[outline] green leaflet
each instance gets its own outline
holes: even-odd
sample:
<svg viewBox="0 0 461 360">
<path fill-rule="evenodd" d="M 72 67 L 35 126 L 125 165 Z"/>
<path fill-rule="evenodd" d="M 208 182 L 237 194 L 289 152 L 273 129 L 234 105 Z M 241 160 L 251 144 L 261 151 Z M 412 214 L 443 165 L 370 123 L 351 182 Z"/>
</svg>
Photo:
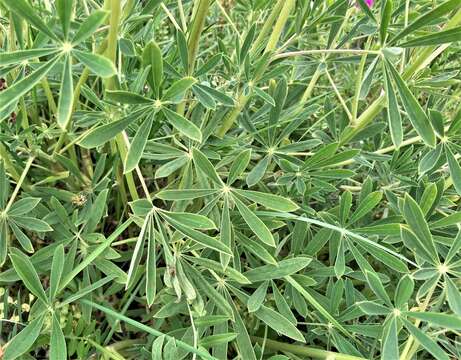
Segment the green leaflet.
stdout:
<svg viewBox="0 0 461 360">
<path fill-rule="evenodd" d="M 125 104 L 152 104 L 153 106 L 153 100 L 149 99 L 145 97 L 128 91 L 114 90 L 106 90 L 106 98 L 109 100 Z"/>
<path fill-rule="evenodd" d="M 449 146 L 448 146 L 444 148 L 446 149 L 446 155 L 448 163 L 450 174 L 452 178 L 453 182 L 453 186 L 454 186 L 458 194 L 461 194 L 461 167 L 452 152 Z"/>
<path fill-rule="evenodd" d="M 4 112 L 11 105 L 18 101 L 20 97 L 25 95 L 29 91 L 45 76 L 58 61 L 59 57 L 53 58 L 39 67 L 39 68 L 10 87 L 3 91 L 0 100 L 0 113 Z"/>
<path fill-rule="evenodd" d="M 163 80 L 163 60 L 161 51 L 159 47 L 155 41 L 150 41 L 145 47 L 142 55 L 142 59 L 144 66 L 151 66 L 149 71 L 150 75 L 150 79 L 155 93 L 158 98 L 159 96 L 159 90 Z"/>
<path fill-rule="evenodd" d="M 159 199 L 176 201 L 179 200 L 190 200 L 202 197 L 216 194 L 218 191 L 214 189 L 189 189 L 181 190 L 163 190 L 155 195 Z"/>
<path fill-rule="evenodd" d="M 56 3 L 56 7 L 62 27 L 64 38 L 67 39 L 69 31 L 71 20 L 73 8 L 73 0 L 57 0 Z"/>
<path fill-rule="evenodd" d="M 26 328 L 25 328 L 12 339 L 4 351 L 3 355 L 3 359 L 8 360 L 13 360 L 19 358 L 22 354 L 26 353 L 33 344 L 40 334 L 44 322 L 45 316 L 41 315 L 30 322 Z"/>
<path fill-rule="evenodd" d="M 432 235 L 423 214 L 421 209 L 411 196 L 407 195 L 406 194 L 404 202 L 403 213 L 406 221 L 417 238 L 425 249 L 431 256 L 434 260 L 438 258 L 437 252 L 435 246 Z"/>
<path fill-rule="evenodd" d="M 75 34 L 72 40 L 72 45 L 77 45 L 85 40 L 89 37 L 103 24 L 109 13 L 109 12 L 99 9 L 92 12 L 82 23 Z"/>
<path fill-rule="evenodd" d="M 277 263 L 277 265 L 265 265 L 258 268 L 252 269 L 242 274 L 246 277 L 252 282 L 256 282 L 280 278 L 293 274 L 305 268 L 313 259 L 306 257 L 297 257 L 295 258 L 283 260 Z"/>
<path fill-rule="evenodd" d="M 164 218 L 173 226 L 179 231 L 186 236 L 191 239 L 204 246 L 229 255 L 233 255 L 230 249 L 220 241 L 220 239 L 214 238 L 199 231 L 193 229 L 172 218 L 165 216 Z"/>
<path fill-rule="evenodd" d="M 408 115 L 410 121 L 417 132 L 428 146 L 435 147 L 436 143 L 436 140 L 434 131 L 428 117 L 417 100 L 399 74 L 390 62 L 386 60 L 385 65 L 394 81 L 396 83 L 396 87 L 399 93 L 401 101 Z"/>
<path fill-rule="evenodd" d="M 63 360 L 67 359 L 67 354 L 66 341 L 62 330 L 61 325 L 55 313 L 52 316 L 51 339 L 50 337 L 50 360 Z"/>
<path fill-rule="evenodd" d="M 447 14 L 460 6 L 459 1 L 455 0 L 450 0 L 442 3 L 438 6 L 431 10 L 425 13 L 420 16 L 408 26 L 403 29 L 390 40 L 390 43 L 394 43 L 406 36 L 414 32 L 418 29 L 437 20 L 441 17 Z"/>
<path fill-rule="evenodd" d="M 186 77 L 173 83 L 164 93 L 162 97 L 162 101 L 170 101 L 175 103 L 180 102 L 183 98 L 186 91 L 190 88 L 196 83 L 196 79 L 190 77 Z"/>
<path fill-rule="evenodd" d="M 241 215 L 249 227 L 260 240 L 266 244 L 270 246 L 275 246 L 275 242 L 273 237 L 270 231 L 267 227 L 262 220 L 261 220 L 240 200 L 236 197 L 232 197 Z"/>
<path fill-rule="evenodd" d="M 388 319 L 386 326 L 385 325 L 383 332 L 383 337 L 384 341 L 382 347 L 382 356 L 381 354 L 382 359 L 397 360 L 399 359 L 398 334 L 397 323 L 397 319 L 393 316 Z"/>
<path fill-rule="evenodd" d="M 457 315 L 453 314 L 449 314 L 426 312 L 407 312 L 406 314 L 411 317 L 428 322 L 433 325 L 448 329 L 457 330 L 461 329 L 461 317 Z"/>
<path fill-rule="evenodd" d="M 402 121 L 396 95 L 393 86 L 391 82 L 390 77 L 388 70 L 384 66 L 384 73 L 385 89 L 387 97 L 387 110 L 388 122 L 392 140 L 395 146 L 399 148 L 402 142 L 403 138 Z"/>
<path fill-rule="evenodd" d="M 433 356 L 438 360 L 449 360 L 448 355 L 442 349 L 438 344 L 422 331 L 409 322 L 408 320 L 402 319 L 403 323 L 406 328 L 415 338 L 421 345 L 424 348 Z"/>
<path fill-rule="evenodd" d="M 456 27 L 451 29 L 439 32 L 438 33 L 420 37 L 411 40 L 399 45 L 402 47 L 408 47 L 429 46 L 433 46 L 448 43 L 459 41 L 461 40 L 461 27 Z"/>
<path fill-rule="evenodd" d="M 289 337 L 294 340 L 299 341 L 304 343 L 305 340 L 301 332 L 287 319 L 278 313 L 271 309 L 262 305 L 255 313 L 257 317 L 273 329 L 278 333 Z"/>
<path fill-rule="evenodd" d="M 101 55 L 95 54 L 74 49 L 72 53 L 76 58 L 90 69 L 94 73 L 98 76 L 105 78 L 115 75 L 117 71 L 114 65 L 110 60 L 105 57 Z"/>
<path fill-rule="evenodd" d="M 138 164 L 141 158 L 145 148 L 152 126 L 154 120 L 153 116 L 149 116 L 142 124 L 139 128 L 134 138 L 128 151 L 126 159 L 124 165 L 124 173 L 132 171 Z"/>
<path fill-rule="evenodd" d="M 35 270 L 33 265 L 27 256 L 15 248 L 10 248 L 10 258 L 12 262 L 13 266 L 15 270 L 30 292 L 40 299 L 43 303 L 47 304 L 48 300 L 36 271 Z"/>
<path fill-rule="evenodd" d="M 64 252 L 64 248 L 62 244 L 57 246 L 55 251 L 53 255 L 53 259 L 51 269 L 50 280 L 50 284 L 49 295 L 50 301 L 53 301 L 59 289 L 60 282 L 62 275 L 64 267 L 64 259 L 65 261 Z"/>
<path fill-rule="evenodd" d="M 35 11 L 33 7 L 25 0 L 3 0 L 3 2 L 8 8 L 19 16 L 24 18 L 25 20 L 36 28 L 41 32 L 45 34 L 52 39 L 59 41 L 58 37 L 54 34 L 50 28 L 43 21 L 40 17 Z"/>
<path fill-rule="evenodd" d="M 90 131 L 79 143 L 79 145 L 85 148 L 93 148 L 101 145 L 114 138 L 118 134 L 128 127 L 132 122 L 137 120 L 144 115 L 145 111 L 141 109 L 119 120 L 114 121 L 108 124 L 100 126 Z"/>
<path fill-rule="evenodd" d="M 64 61 L 63 68 L 59 102 L 58 107 L 58 124 L 62 129 L 66 129 L 70 120 L 72 114 L 73 106 L 73 86 L 71 56 L 67 54 Z"/>
<path fill-rule="evenodd" d="M 162 111 L 166 118 L 169 123 L 177 130 L 182 134 L 186 136 L 195 141 L 200 142 L 202 141 L 202 134 L 199 128 L 194 124 L 179 114 L 166 108 L 162 108 Z"/>
<path fill-rule="evenodd" d="M 35 49 L 21 50 L 10 52 L 4 52 L 0 53 L 0 66 L 4 66 L 17 64 L 18 66 L 22 62 L 27 61 L 34 58 L 50 55 L 57 53 L 59 50 L 55 48 L 39 48 Z"/>
<path fill-rule="evenodd" d="M 211 180 L 217 185 L 222 185 L 223 183 L 221 179 L 217 173 L 215 169 L 211 163 L 203 153 L 199 150 L 193 147 L 192 154 L 195 166 L 198 168 Z"/>
<path fill-rule="evenodd" d="M 247 190 L 237 190 L 236 188 L 235 192 L 240 195 L 250 200 L 262 205 L 266 207 L 277 211 L 288 212 L 294 211 L 298 209 L 298 205 L 292 201 L 286 198 L 279 196 L 266 193 L 259 192 Z"/>
</svg>

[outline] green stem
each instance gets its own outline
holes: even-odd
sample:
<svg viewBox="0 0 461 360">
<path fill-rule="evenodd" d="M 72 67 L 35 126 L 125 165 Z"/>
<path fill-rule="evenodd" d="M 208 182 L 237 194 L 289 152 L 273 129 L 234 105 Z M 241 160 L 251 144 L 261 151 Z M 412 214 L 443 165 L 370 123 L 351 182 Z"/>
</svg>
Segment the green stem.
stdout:
<svg viewBox="0 0 461 360">
<path fill-rule="evenodd" d="M 360 116 L 357 120 L 355 126 L 347 128 L 342 135 L 341 144 L 344 144 L 348 142 L 369 124 L 381 111 L 385 106 L 385 95 L 382 95 L 372 103 Z M 402 78 L 405 80 L 409 79 L 425 65 L 428 65 L 439 53 L 439 51 L 445 49 L 448 45 L 443 45 L 439 48 L 432 46 L 424 49 L 419 55 L 406 69 L 402 74 Z M 459 10 L 449 21 L 444 28 L 444 30 L 457 26 L 461 21 L 461 10 Z"/>
<path fill-rule="evenodd" d="M 6 214 L 12 205 L 19 191 L 32 164 L 34 160 L 34 157 L 30 157 L 26 163 L 25 167 L 20 177 L 17 182 L 16 186 L 9 200 L 9 201 L 4 210 Z"/>
<path fill-rule="evenodd" d="M 358 107 L 361 88 L 362 86 L 362 82 L 364 70 L 366 63 L 368 53 L 364 53 L 362 56 L 358 71 L 358 73 L 355 86 L 355 92 L 352 104 L 352 118 L 351 125 L 354 126 L 356 122 L 357 118 Z M 368 49 L 371 43 L 371 37 L 369 37 L 366 44 L 366 48 Z"/>
<path fill-rule="evenodd" d="M 412 357 L 414 353 L 418 348 L 420 346 L 416 346 L 417 342 L 413 336 L 414 335 L 410 335 L 407 340 L 404 349 L 401 354 L 400 356 L 400 360 L 410 360 Z M 428 307 L 433 294 L 437 286 L 438 282 L 438 281 L 434 283 L 434 284 L 430 289 L 427 295 L 423 304 L 420 308 L 419 311 L 424 312 L 427 308 Z M 421 320 L 420 321 L 419 319 L 415 321 L 415 327 L 419 327 Z"/>
<path fill-rule="evenodd" d="M 278 0 L 278 1 L 273 8 L 269 16 L 265 21 L 263 26 L 252 46 L 252 55 L 256 53 L 263 44 L 273 24 L 279 15 L 285 0 Z"/>
<path fill-rule="evenodd" d="M 168 339 L 175 339 L 176 345 L 180 348 L 188 352 L 196 354 L 200 356 L 204 359 L 217 360 L 216 358 L 208 354 L 205 350 L 201 349 L 196 349 L 192 346 L 186 343 L 167 334 L 165 334 L 151 327 L 141 323 L 137 321 L 127 317 L 116 312 L 111 309 L 93 302 L 83 298 L 80 302 L 91 306 L 109 315 L 110 316 L 122 321 L 140 330 L 157 337 L 164 335 Z"/>
<path fill-rule="evenodd" d="M 187 70 L 190 75 L 193 74 L 196 59 L 199 47 L 199 40 L 204 27 L 205 23 L 206 16 L 208 12 L 210 4 L 210 0 L 199 0 L 195 13 L 195 17 L 193 23 L 188 41 L 188 68 Z M 182 115 L 184 114 L 186 104 L 188 100 L 183 100 L 177 107 L 177 112 Z"/>
<path fill-rule="evenodd" d="M 291 11 L 295 3 L 295 0 L 285 0 L 287 1 L 282 1 L 283 7 L 278 15 L 279 16 L 274 26 L 274 28 L 265 49 L 265 53 L 273 52 L 279 40 L 285 25 L 288 20 Z M 240 91 L 236 105 L 226 115 L 221 125 L 216 134 L 218 137 L 222 138 L 233 125 L 240 113 L 247 103 L 250 97 L 249 95 L 245 95 L 242 90 Z M 259 72 L 255 76 L 254 82 L 257 82 L 265 71 L 269 63 L 267 61 L 266 64 L 262 66 Z M 273 14 L 271 13 L 270 20 Z"/>
<path fill-rule="evenodd" d="M 110 59 L 115 65 L 116 61 L 117 42 L 118 30 L 122 13 L 121 0 L 107 0 L 106 5 L 109 5 L 111 13 L 107 41 L 106 57 Z M 125 173 L 125 177 L 132 200 L 137 200 L 139 197 L 132 173 Z M 122 132 L 116 136 L 115 141 L 121 160 L 125 159 L 127 154 L 127 148 L 124 141 Z M 106 88 L 111 90 L 116 89 L 116 76 L 113 77 L 105 81 Z M 123 175 L 119 181 L 119 186 L 123 187 L 123 177 Z"/>
<path fill-rule="evenodd" d="M 197 0 L 200 1 L 197 9 L 193 23 L 188 41 L 188 58 L 189 74 L 192 74 L 194 70 L 196 57 L 198 52 L 199 44 L 199 40 L 205 24 L 206 15 L 207 15 L 210 4 L 210 0 Z"/>
<path fill-rule="evenodd" d="M 365 358 L 361 357 L 329 351 L 319 349 L 307 346 L 290 344 L 285 343 L 268 339 L 251 336 L 252 341 L 261 345 L 265 342 L 265 346 L 270 349 L 276 350 L 280 352 L 288 352 L 296 355 L 300 355 L 317 359 L 322 359 L 329 360 L 327 359 L 344 360 L 366 360 Z"/>
<path fill-rule="evenodd" d="M 4 145 L 0 143 L 0 159 L 4 161 L 5 168 L 11 175 L 16 182 L 18 182 L 20 177 L 20 176 L 10 158 L 10 156 Z"/>
<path fill-rule="evenodd" d="M 284 27 L 290 15 L 291 11 L 295 4 L 295 0 L 285 0 L 284 5 L 275 24 L 273 31 L 269 39 L 265 49 L 265 53 L 274 51 L 276 47 L 282 33 Z"/>
<path fill-rule="evenodd" d="M 75 111 L 77 107 L 79 98 L 80 97 L 81 89 L 83 85 L 87 80 L 90 73 L 89 67 L 85 67 L 81 74 L 77 83 L 74 89 L 74 93 L 72 102 L 73 106 L 73 111 Z M 67 136 L 67 132 L 63 131 L 60 136 L 53 152 L 55 154 L 59 153 L 61 148 L 65 141 Z M 97 51 L 97 54 L 102 54 L 107 48 L 107 41 L 104 41 L 101 45 Z M 68 121 L 67 130 L 71 125 L 71 121 Z"/>
</svg>

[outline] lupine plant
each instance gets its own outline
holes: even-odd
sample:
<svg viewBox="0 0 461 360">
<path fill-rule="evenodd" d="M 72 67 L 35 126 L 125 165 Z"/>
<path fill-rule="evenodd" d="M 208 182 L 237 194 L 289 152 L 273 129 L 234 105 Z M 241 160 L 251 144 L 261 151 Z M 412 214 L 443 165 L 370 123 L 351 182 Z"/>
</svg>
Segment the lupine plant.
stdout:
<svg viewBox="0 0 461 360">
<path fill-rule="evenodd" d="M 209 359 L 448 360 L 461 358 L 461 166 L 461 89 L 460 82 L 461 0 L 0 0 L 0 331 L 0 359 L 151 359 L 158 360 Z"/>
</svg>

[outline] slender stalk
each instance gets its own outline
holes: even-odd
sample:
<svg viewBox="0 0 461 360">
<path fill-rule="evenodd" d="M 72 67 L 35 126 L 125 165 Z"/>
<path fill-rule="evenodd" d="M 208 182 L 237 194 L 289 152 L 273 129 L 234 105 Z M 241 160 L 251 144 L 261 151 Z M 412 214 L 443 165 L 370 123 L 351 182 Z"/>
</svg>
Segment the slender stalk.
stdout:
<svg viewBox="0 0 461 360">
<path fill-rule="evenodd" d="M 187 31 L 187 27 L 185 15 L 183 6 L 182 1 L 183 0 L 177 0 L 179 13 L 180 14 L 181 24 L 183 32 L 185 32 Z"/>
<path fill-rule="evenodd" d="M 353 122 L 353 117 L 345 101 L 337 88 L 335 83 L 330 74 L 327 68 L 325 68 L 325 72 L 330 83 L 336 95 L 351 123 Z"/>
<path fill-rule="evenodd" d="M 415 338 L 411 335 L 410 335 L 406 342 L 404 349 L 401 354 L 400 356 L 400 360 L 410 360 L 412 357 L 414 352 L 410 352 L 410 349 L 412 349 L 413 343 L 416 342 Z M 437 286 L 438 282 L 438 281 L 434 283 L 434 284 L 429 291 L 422 306 L 418 309 L 422 312 L 424 312 L 427 308 L 429 304 L 433 294 Z M 417 319 L 415 322 L 415 327 L 419 327 L 421 320 Z M 417 350 L 417 346 L 414 350 L 415 351 Z"/>
<path fill-rule="evenodd" d="M 235 33 L 236 33 L 239 38 L 241 38 L 241 35 L 236 26 L 230 17 L 227 13 L 225 9 L 222 5 L 219 0 L 217 0 L 216 3 L 221 11 L 223 15 L 229 23 Z"/>
<path fill-rule="evenodd" d="M 13 162 L 11 161 L 10 156 L 8 152 L 2 143 L 0 143 L 0 159 L 4 161 L 5 168 L 11 175 L 16 182 L 18 182 L 20 177 L 20 176 L 15 167 L 14 166 Z"/>
<path fill-rule="evenodd" d="M 352 107 L 351 114 L 352 112 L 352 118 L 351 125 L 354 126 L 356 122 L 359 102 L 360 92 L 362 86 L 363 74 L 365 67 L 368 53 L 364 53 L 362 56 L 359 67 L 355 87 L 355 93 L 353 98 Z M 367 49 L 368 49 L 371 43 L 372 37 L 369 37 L 366 44 Z"/>
<path fill-rule="evenodd" d="M 196 57 L 198 52 L 199 44 L 199 40 L 204 27 L 205 23 L 206 16 L 208 12 L 210 4 L 210 0 L 196 0 L 199 2 L 195 2 L 196 9 L 194 13 L 194 19 L 190 34 L 188 41 L 188 72 L 190 75 L 194 72 Z M 187 101 L 185 98 L 177 107 L 177 112 L 182 115 L 184 114 L 185 108 Z"/>
<path fill-rule="evenodd" d="M 192 74 L 194 70 L 196 58 L 198 52 L 199 44 L 199 40 L 204 27 L 205 23 L 206 16 L 208 12 L 210 4 L 210 0 L 198 0 L 199 4 L 195 16 L 188 41 L 188 56 L 189 74 Z"/>
<path fill-rule="evenodd" d="M 18 193 L 20 188 L 21 188 L 27 174 L 34 160 L 34 157 L 30 157 L 27 161 L 24 169 L 20 177 L 17 182 L 16 186 L 4 210 L 6 214 L 14 202 L 15 199 Z"/>
<path fill-rule="evenodd" d="M 174 26 L 177 30 L 182 31 L 181 27 L 179 25 L 176 21 L 174 17 L 164 3 L 162 1 L 161 6 L 162 8 L 167 15 L 170 20 Z"/>
<path fill-rule="evenodd" d="M 290 344 L 285 343 L 268 339 L 251 336 L 252 341 L 261 345 L 265 342 L 265 346 L 270 349 L 276 350 L 280 352 L 288 352 L 297 355 L 299 355 L 316 359 L 323 359 L 327 360 L 331 359 L 338 360 L 366 360 L 365 358 L 361 357 L 329 351 L 319 349 L 307 346 Z"/>
<path fill-rule="evenodd" d="M 295 2 L 294 0 L 285 1 L 273 30 L 265 49 L 264 53 L 270 53 L 274 50 L 281 35 L 284 27 L 288 19 Z M 232 126 L 249 99 L 249 95 L 246 95 L 241 91 L 235 106 L 226 115 L 216 135 L 222 138 Z M 258 81 L 266 69 L 269 63 L 266 63 L 266 65 L 261 67 L 260 71 L 255 77 L 254 82 Z"/>
<path fill-rule="evenodd" d="M 316 49 L 312 50 L 304 50 L 288 52 L 277 54 L 273 56 L 273 60 L 291 57 L 308 55 L 325 54 L 362 54 L 367 55 L 369 54 L 378 55 L 381 53 L 378 51 L 371 50 L 355 49 Z"/>
<path fill-rule="evenodd" d="M 120 25 L 120 19 L 122 12 L 121 0 L 107 0 L 106 5 L 110 6 L 111 13 L 110 17 L 109 30 L 107 41 L 106 57 L 110 59 L 115 65 L 116 61 L 116 57 L 119 23 Z M 133 177 L 132 173 L 126 173 L 125 177 L 131 197 L 134 201 L 140 198 L 139 197 Z M 127 154 L 127 148 L 124 141 L 123 135 L 121 133 L 116 136 L 115 142 L 121 159 L 125 159 Z M 116 74 L 115 76 L 106 80 L 105 83 L 107 89 L 116 89 Z M 118 181 L 120 187 L 123 187 L 123 175 Z"/>
<path fill-rule="evenodd" d="M 354 127 L 350 127 L 343 135 L 341 140 L 341 144 L 344 144 L 348 142 L 371 122 L 381 111 L 385 106 L 385 95 L 380 95 L 359 117 Z M 402 75 L 402 77 L 405 81 L 409 79 L 422 68 L 428 65 L 443 51 L 449 46 L 449 44 L 445 44 L 438 47 L 432 46 L 424 49 L 406 69 Z M 450 20 L 445 26 L 444 30 L 451 28 L 461 23 L 461 8 Z"/>
<path fill-rule="evenodd" d="M 274 51 L 276 47 L 282 33 L 284 27 L 287 22 L 291 12 L 295 4 L 295 0 L 286 0 L 277 20 L 271 35 L 269 39 L 265 49 L 265 53 L 268 53 Z"/>
<path fill-rule="evenodd" d="M 265 19 L 264 24 L 252 46 L 252 54 L 255 54 L 263 44 L 273 24 L 279 15 L 281 10 L 284 3 L 284 0 L 278 0 L 267 19 Z"/>
</svg>

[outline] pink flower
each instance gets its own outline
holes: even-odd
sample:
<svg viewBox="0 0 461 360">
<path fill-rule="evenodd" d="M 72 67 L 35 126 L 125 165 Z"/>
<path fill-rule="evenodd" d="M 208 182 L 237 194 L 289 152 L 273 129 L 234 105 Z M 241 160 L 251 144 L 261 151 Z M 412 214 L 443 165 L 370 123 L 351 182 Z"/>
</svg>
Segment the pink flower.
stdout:
<svg viewBox="0 0 461 360">
<path fill-rule="evenodd" d="M 374 2 L 374 0 L 364 0 L 365 4 L 370 8 L 373 6 Z M 356 6 L 358 6 L 358 4 L 356 1 Z"/>
</svg>

